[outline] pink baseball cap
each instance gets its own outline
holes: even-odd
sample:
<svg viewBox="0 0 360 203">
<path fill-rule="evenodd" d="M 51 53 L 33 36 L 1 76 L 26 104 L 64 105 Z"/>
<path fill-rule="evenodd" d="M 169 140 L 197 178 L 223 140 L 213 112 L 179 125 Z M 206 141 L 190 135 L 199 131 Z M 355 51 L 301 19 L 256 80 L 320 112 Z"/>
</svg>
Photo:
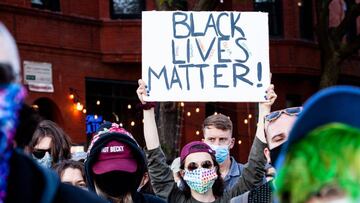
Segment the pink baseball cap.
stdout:
<svg viewBox="0 0 360 203">
<path fill-rule="evenodd" d="M 132 173 L 136 171 L 137 169 L 137 162 L 129 145 L 126 144 L 122 142 L 116 141 L 111 141 L 108 143 L 102 148 L 100 153 L 97 159 L 92 167 L 92 171 L 96 174 L 102 174 L 113 171 L 123 171 Z"/>
<path fill-rule="evenodd" d="M 205 143 L 200 141 L 194 141 L 185 145 L 182 149 L 180 155 L 180 159 L 181 163 L 183 163 L 187 156 L 192 153 L 200 152 L 204 152 L 208 153 L 212 156 L 215 156 L 215 151 L 211 149 L 212 148 Z"/>
</svg>

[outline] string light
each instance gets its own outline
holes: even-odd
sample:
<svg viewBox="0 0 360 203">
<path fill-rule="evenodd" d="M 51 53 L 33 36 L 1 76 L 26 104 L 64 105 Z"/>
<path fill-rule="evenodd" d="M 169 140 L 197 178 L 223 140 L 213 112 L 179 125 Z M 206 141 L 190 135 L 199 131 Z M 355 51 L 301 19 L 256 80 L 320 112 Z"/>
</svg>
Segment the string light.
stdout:
<svg viewBox="0 0 360 203">
<path fill-rule="evenodd" d="M 187 116 L 190 117 L 191 116 L 191 112 L 187 112 Z"/>
<path fill-rule="evenodd" d="M 77 102 L 76 108 L 78 111 L 82 111 L 83 109 L 83 105 L 79 102 Z"/>
<path fill-rule="evenodd" d="M 133 121 L 132 120 L 130 125 L 132 126 L 135 126 L 135 122 Z"/>
<path fill-rule="evenodd" d="M 96 105 L 100 105 L 100 100 L 97 100 L 96 103 Z"/>
<path fill-rule="evenodd" d="M 215 112 L 214 111 L 214 115 L 217 115 L 219 113 Z"/>
<path fill-rule="evenodd" d="M 132 108 L 131 104 L 128 104 L 127 108 L 130 109 Z"/>
<path fill-rule="evenodd" d="M 73 103 L 74 110 L 81 111 L 82 111 L 85 115 L 87 111 L 85 107 L 80 101 L 81 101 L 76 89 L 70 88 L 69 89 L 70 93 L 68 97 L 69 97 L 70 101 L 71 99 Z"/>
<path fill-rule="evenodd" d="M 248 124 L 248 119 L 244 119 L 244 124 Z"/>
<path fill-rule="evenodd" d="M 200 112 L 200 108 L 197 107 L 195 110 L 198 114 Z"/>
<path fill-rule="evenodd" d="M 248 117 L 250 120 L 252 118 L 252 114 L 249 114 Z"/>
<path fill-rule="evenodd" d="M 123 123 L 119 123 L 120 127 L 123 127 Z"/>
<path fill-rule="evenodd" d="M 184 102 L 181 102 L 180 105 L 182 107 L 184 107 Z"/>
<path fill-rule="evenodd" d="M 198 131 L 196 131 L 196 135 L 199 135 L 201 133 Z"/>
<path fill-rule="evenodd" d="M 35 104 L 33 104 L 32 107 L 34 110 L 38 110 L 39 108 L 39 106 Z"/>
<path fill-rule="evenodd" d="M 94 116 L 95 121 L 96 120 L 98 119 L 98 115 L 96 113 Z"/>
<path fill-rule="evenodd" d="M 239 145 L 243 143 L 242 142 L 240 139 L 238 142 Z"/>
</svg>

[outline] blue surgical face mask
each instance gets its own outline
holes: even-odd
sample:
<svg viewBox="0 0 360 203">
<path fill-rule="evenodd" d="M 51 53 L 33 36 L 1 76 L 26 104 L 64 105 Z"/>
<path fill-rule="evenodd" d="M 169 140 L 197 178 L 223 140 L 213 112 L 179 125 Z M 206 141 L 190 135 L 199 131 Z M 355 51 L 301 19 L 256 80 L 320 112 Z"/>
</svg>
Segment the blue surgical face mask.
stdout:
<svg viewBox="0 0 360 203">
<path fill-rule="evenodd" d="M 221 164 L 226 160 L 229 155 L 229 146 L 227 145 L 223 146 L 213 145 L 208 145 L 217 153 L 215 154 L 216 160 L 219 164 Z"/>
<path fill-rule="evenodd" d="M 33 157 L 38 163 L 46 168 L 51 168 L 52 162 L 53 160 L 50 154 L 48 153 L 50 152 L 46 152 L 43 158 L 40 159 L 36 158 L 33 154 Z"/>
</svg>

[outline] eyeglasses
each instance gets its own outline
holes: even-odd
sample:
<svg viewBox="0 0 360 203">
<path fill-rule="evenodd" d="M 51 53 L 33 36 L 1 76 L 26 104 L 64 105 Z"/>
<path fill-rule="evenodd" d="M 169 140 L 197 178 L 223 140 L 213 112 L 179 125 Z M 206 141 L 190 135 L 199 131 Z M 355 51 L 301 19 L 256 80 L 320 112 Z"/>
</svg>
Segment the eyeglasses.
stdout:
<svg viewBox="0 0 360 203">
<path fill-rule="evenodd" d="M 302 110 L 302 107 L 290 107 L 292 108 L 288 108 L 281 110 L 272 112 L 269 114 L 265 116 L 265 120 L 269 122 L 272 121 L 276 120 L 277 119 L 281 116 L 282 113 L 284 113 L 291 116 L 296 116 L 300 114 Z"/>
<path fill-rule="evenodd" d="M 188 172 L 189 171 L 192 171 L 198 169 L 199 167 L 199 165 L 198 164 L 194 162 L 190 162 L 187 167 Z M 207 160 L 208 161 L 205 161 L 201 163 L 201 167 L 207 169 L 211 169 L 213 167 L 213 163 L 211 161 Z"/>
<path fill-rule="evenodd" d="M 50 149 L 35 149 L 32 153 L 36 158 L 41 159 L 45 156 L 46 152 L 49 152 L 50 155 Z"/>
</svg>

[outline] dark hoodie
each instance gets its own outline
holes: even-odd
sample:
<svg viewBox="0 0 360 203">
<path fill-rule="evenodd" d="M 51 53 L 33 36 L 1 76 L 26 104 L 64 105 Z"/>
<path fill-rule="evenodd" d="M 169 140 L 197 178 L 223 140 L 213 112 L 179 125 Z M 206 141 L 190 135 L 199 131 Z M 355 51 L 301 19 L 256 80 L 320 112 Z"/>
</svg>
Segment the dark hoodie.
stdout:
<svg viewBox="0 0 360 203">
<path fill-rule="evenodd" d="M 88 151 L 88 155 L 85 164 L 85 172 L 89 190 L 96 192 L 95 190 L 94 179 L 92 170 L 92 166 L 95 164 L 102 149 L 108 142 L 113 141 L 118 141 L 127 144 L 132 150 L 134 156 L 137 161 L 137 165 L 138 167 L 136 173 L 135 183 L 137 186 L 140 185 L 143 175 L 146 170 L 146 165 L 147 165 L 145 156 L 143 152 L 134 139 L 128 135 L 117 132 L 99 132 L 103 130 L 104 126 L 101 126 L 97 134 L 95 135 L 91 144 Z M 161 199 L 153 195 L 139 193 L 136 190 L 132 192 L 132 198 L 134 203 L 139 203 L 166 202 Z M 95 137 L 99 134 L 99 138 L 96 141 Z M 128 184 L 123 182 L 119 182 L 119 184 Z M 105 128 L 110 128 L 109 123 Z M 115 185 L 112 187 L 116 187 Z"/>
</svg>

